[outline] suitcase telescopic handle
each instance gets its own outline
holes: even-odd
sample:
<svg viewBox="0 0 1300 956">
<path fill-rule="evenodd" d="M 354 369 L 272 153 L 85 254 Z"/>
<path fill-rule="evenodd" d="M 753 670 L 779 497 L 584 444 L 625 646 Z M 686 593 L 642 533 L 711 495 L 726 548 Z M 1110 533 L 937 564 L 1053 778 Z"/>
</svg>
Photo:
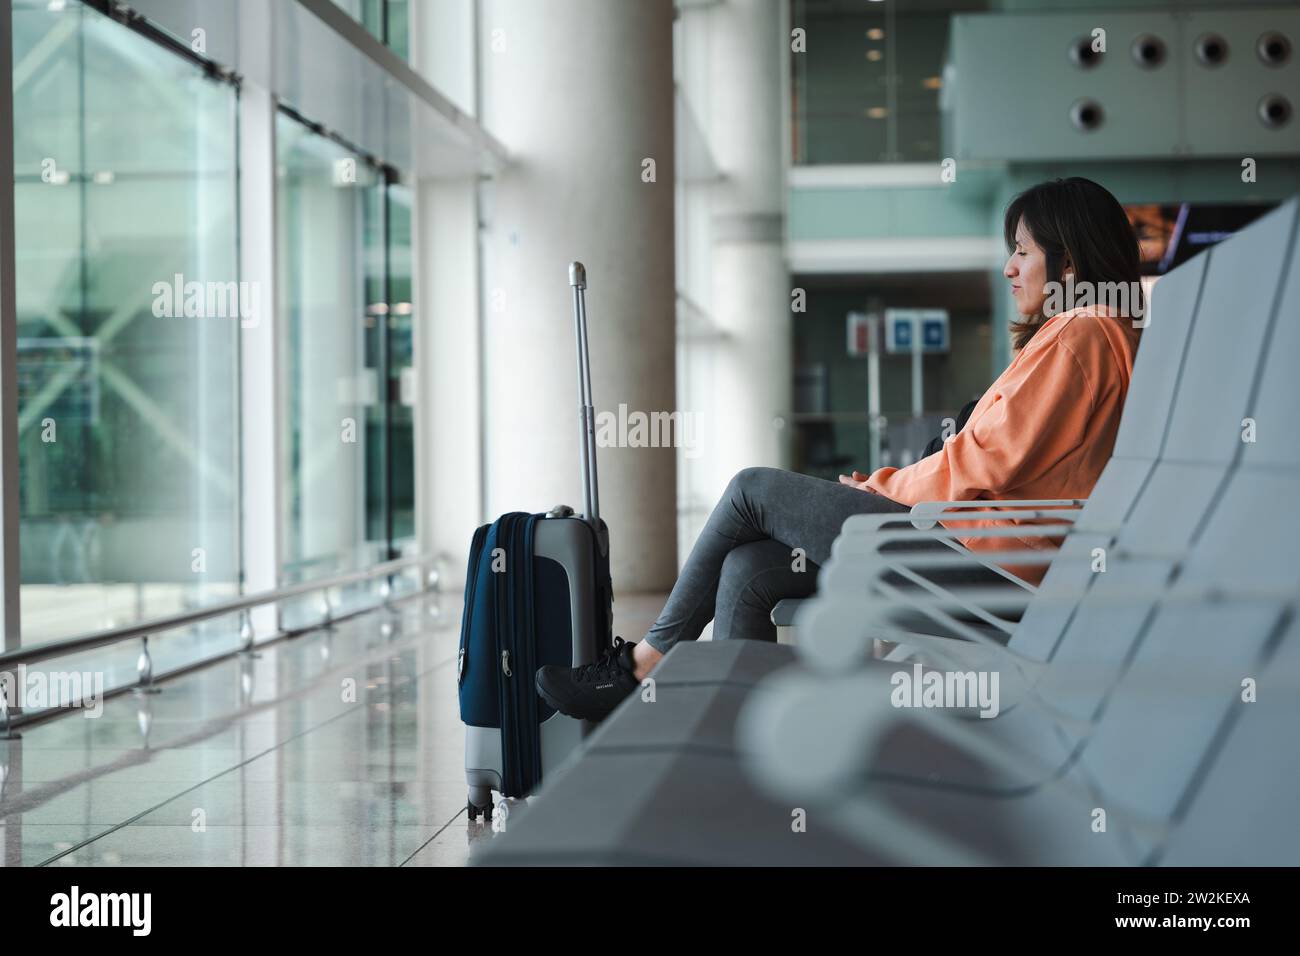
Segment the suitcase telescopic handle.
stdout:
<svg viewBox="0 0 1300 956">
<path fill-rule="evenodd" d="M 569 266 L 569 280 L 572 288 L 578 365 L 580 406 L 579 410 L 581 466 L 586 520 L 599 532 L 599 510 L 595 431 L 585 300 L 586 280 L 585 265 L 575 260 Z"/>
</svg>

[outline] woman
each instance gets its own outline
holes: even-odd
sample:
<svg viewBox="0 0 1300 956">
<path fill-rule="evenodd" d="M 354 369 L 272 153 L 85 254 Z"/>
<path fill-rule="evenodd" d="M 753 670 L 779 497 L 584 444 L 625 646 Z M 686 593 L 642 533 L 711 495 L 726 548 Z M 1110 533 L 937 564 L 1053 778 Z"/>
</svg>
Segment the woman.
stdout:
<svg viewBox="0 0 1300 956">
<path fill-rule="evenodd" d="M 705 525 L 660 616 L 641 642 L 617 641 L 598 661 L 578 668 L 543 666 L 536 675 L 537 690 L 552 707 L 572 717 L 599 721 L 630 693 L 677 641 L 697 639 L 708 622 L 714 619 L 714 639 L 741 637 L 774 640 L 769 610 L 783 597 L 808 597 L 846 517 L 862 513 L 903 513 L 919 501 L 1087 498 L 1112 452 L 1140 333 L 1124 308 L 1097 304 L 1073 309 L 1061 290 L 1089 296 L 1087 300 L 1133 302 L 1127 312 L 1142 314 L 1138 241 L 1123 209 L 1111 194 L 1095 183 L 1078 177 L 1041 183 L 1016 197 L 1005 212 L 1004 235 L 1010 254 L 1004 270 L 1021 319 L 1010 326 L 1015 358 L 972 409 L 966 425 L 936 452 L 905 468 L 884 467 L 869 475 L 854 472 L 837 483 L 771 468 L 746 468 L 735 476 Z M 961 539 L 967 549 L 983 551 L 1052 547 L 1056 542 L 1031 535 L 1017 537 Z M 947 584 L 1006 583 L 998 574 L 974 564 L 970 570 L 930 575 Z M 1043 568 L 1006 567 L 1036 584 Z M 959 523 L 961 530 L 980 525 L 1021 523 L 1009 520 Z M 1110 296 L 1120 283 L 1129 298 Z M 807 564 L 801 569 L 795 549 L 802 549 Z"/>
</svg>

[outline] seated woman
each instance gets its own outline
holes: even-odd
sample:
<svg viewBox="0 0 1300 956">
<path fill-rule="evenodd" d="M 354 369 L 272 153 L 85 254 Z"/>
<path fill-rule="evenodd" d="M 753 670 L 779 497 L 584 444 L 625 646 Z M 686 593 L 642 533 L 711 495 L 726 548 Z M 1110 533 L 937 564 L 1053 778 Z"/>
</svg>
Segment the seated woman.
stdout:
<svg viewBox="0 0 1300 956">
<path fill-rule="evenodd" d="M 658 619 L 641 642 L 617 641 L 598 661 L 579 667 L 542 666 L 535 677 L 539 693 L 556 710 L 576 718 L 600 720 L 628 695 L 678 641 L 697 639 L 708 622 L 714 620 L 714 640 L 741 637 L 774 640 L 769 614 L 777 600 L 814 594 L 816 576 L 848 516 L 864 513 L 903 513 L 920 501 L 1087 498 L 1112 452 L 1138 343 L 1139 329 L 1123 309 L 1104 305 L 1060 309 L 1062 286 L 1100 302 L 1121 282 L 1136 315 L 1142 314 L 1138 241 L 1123 209 L 1108 191 L 1085 178 L 1040 183 L 1013 199 L 1005 214 L 1004 233 L 1010 256 L 1004 269 L 1021 320 L 1011 324 L 1014 359 L 972 409 L 965 426 L 936 452 L 907 467 L 841 476 L 838 483 L 772 468 L 747 467 L 734 477 L 707 521 Z M 961 539 L 967 549 L 985 551 L 1051 547 L 1053 542 L 1029 534 L 1019 537 Z M 970 570 L 941 572 L 946 584 L 1006 584 L 1006 579 L 974 561 Z M 1043 568 L 1006 568 L 1036 584 Z M 794 559 L 796 547 L 807 557 L 805 569 Z"/>
</svg>

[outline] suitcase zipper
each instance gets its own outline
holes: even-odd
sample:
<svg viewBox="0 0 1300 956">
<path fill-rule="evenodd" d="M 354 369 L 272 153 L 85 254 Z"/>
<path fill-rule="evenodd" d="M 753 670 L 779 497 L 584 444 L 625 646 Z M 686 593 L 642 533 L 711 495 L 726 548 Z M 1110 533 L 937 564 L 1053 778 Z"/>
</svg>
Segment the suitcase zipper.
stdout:
<svg viewBox="0 0 1300 956">
<path fill-rule="evenodd" d="M 512 672 L 510 666 L 510 652 L 507 650 L 502 650 L 502 668 L 503 672 L 506 677 L 512 677 Z"/>
</svg>

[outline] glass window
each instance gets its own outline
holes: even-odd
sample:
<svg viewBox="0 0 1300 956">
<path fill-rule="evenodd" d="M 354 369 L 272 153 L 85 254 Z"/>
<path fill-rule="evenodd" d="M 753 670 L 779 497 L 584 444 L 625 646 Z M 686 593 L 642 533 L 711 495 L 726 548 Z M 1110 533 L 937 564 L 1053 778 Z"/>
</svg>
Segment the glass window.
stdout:
<svg viewBox="0 0 1300 956">
<path fill-rule="evenodd" d="M 240 575 L 238 526 L 239 306 L 236 205 L 237 93 L 232 85 L 206 77 L 201 67 L 79 4 L 40 3 L 15 3 L 13 16 L 22 641 L 27 644 L 113 627 L 226 599 L 238 592 Z M 237 639 L 228 622 L 174 636 L 208 654 L 214 640 Z"/>
<path fill-rule="evenodd" d="M 386 320 L 388 316 L 385 182 L 379 170 L 339 143 L 313 131 L 285 113 L 277 121 L 279 285 L 283 372 L 282 443 L 285 459 L 283 501 L 283 579 L 290 583 L 362 568 L 389 558 L 388 380 L 385 366 Z M 369 584 L 345 590 L 337 609 L 344 609 L 369 593 Z"/>
<path fill-rule="evenodd" d="M 277 122 L 280 298 L 283 341 L 284 556 L 283 577 L 286 582 L 304 581 L 358 569 L 411 552 L 415 545 L 413 424 L 414 386 L 411 265 L 412 223 L 410 192 L 348 148 L 282 113 Z M 372 599 L 372 583 L 347 588 L 332 597 L 338 612 Z M 318 598 L 286 612 L 286 626 L 301 626 L 320 614 Z"/>
<path fill-rule="evenodd" d="M 407 59 L 409 55 L 408 43 L 409 23 L 408 0 L 331 0 L 334 4 L 342 9 L 377 39 L 395 52 L 400 57 Z"/>
<path fill-rule="evenodd" d="M 409 0 L 387 0 L 386 27 L 386 33 L 385 42 L 393 52 L 405 60 L 409 58 Z"/>
<path fill-rule="evenodd" d="M 854 4 L 828 0 L 793 0 L 791 7 L 792 26 L 805 29 L 806 49 L 791 52 L 793 161 L 797 164 L 833 164 L 935 161 L 942 156 L 941 116 L 939 101 L 950 20 L 953 13 L 978 12 L 988 8 L 988 0 L 951 0 L 945 3 L 898 7 L 898 3 Z"/>
<path fill-rule="evenodd" d="M 389 228 L 388 261 L 389 302 L 387 358 L 389 384 L 390 454 L 389 470 L 390 534 L 393 556 L 416 553 L 414 447 L 413 411 L 416 399 L 412 325 L 413 321 L 412 256 L 412 196 L 406 187 L 394 185 L 388 189 Z"/>
</svg>

